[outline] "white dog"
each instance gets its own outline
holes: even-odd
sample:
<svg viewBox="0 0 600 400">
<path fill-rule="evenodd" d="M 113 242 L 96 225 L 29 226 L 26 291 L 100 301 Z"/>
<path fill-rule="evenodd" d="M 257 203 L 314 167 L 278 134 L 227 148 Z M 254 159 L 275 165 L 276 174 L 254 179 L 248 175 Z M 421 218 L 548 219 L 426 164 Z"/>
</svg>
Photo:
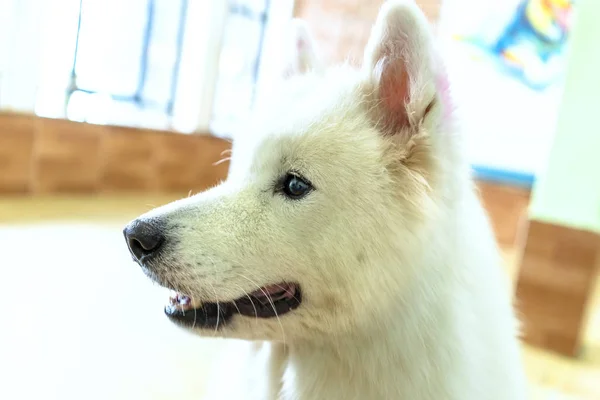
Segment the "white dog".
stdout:
<svg viewBox="0 0 600 400">
<path fill-rule="evenodd" d="M 524 400 L 526 386 L 508 285 L 486 216 L 476 196 L 469 168 L 462 155 L 445 73 L 426 19 L 411 1 L 389 1 L 382 8 L 368 44 L 362 69 L 341 68 L 314 70 L 290 78 L 234 147 L 232 166 L 228 180 L 207 192 L 158 208 L 130 223 L 124 231 L 131 252 L 146 274 L 160 284 L 176 291 L 164 311 L 172 321 L 201 335 L 245 339 L 258 342 L 268 363 L 250 363 L 251 371 L 232 373 L 233 368 L 242 365 L 242 354 L 219 375 L 227 379 L 212 398 L 227 398 L 226 389 L 239 391 L 230 398 L 249 399 L 254 391 L 257 399 L 314 400 L 389 399 L 424 400 Z M 303 45 L 295 70 L 300 73 L 314 57 L 301 53 L 313 49 Z M 251 388 L 242 388 L 243 379 L 249 377 Z"/>
</svg>

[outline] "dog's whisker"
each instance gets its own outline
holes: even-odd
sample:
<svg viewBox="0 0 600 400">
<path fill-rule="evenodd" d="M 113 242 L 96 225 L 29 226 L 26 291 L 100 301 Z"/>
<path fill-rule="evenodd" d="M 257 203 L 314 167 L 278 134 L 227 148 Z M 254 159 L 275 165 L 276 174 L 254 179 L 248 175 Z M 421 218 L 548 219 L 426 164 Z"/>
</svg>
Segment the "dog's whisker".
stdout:
<svg viewBox="0 0 600 400">
<path fill-rule="evenodd" d="M 220 304 L 218 300 L 218 294 L 213 283 L 212 282 L 208 282 L 215 296 L 215 300 L 217 305 L 217 319 L 213 335 L 214 338 L 217 334 L 220 320 Z M 218 276 L 217 278 L 218 271 L 215 265 L 213 263 L 213 267 L 215 276 L 215 281 L 216 283 Z"/>
<path fill-rule="evenodd" d="M 273 301 L 270 295 L 254 281 L 242 274 L 237 273 L 239 274 L 238 275 L 247 280 L 258 288 L 265 296 L 269 302 L 271 306 L 278 321 L 278 323 L 281 329 L 283 343 L 286 344 L 286 338 L 284 329 L 277 311 Z"/>
<path fill-rule="evenodd" d="M 251 304 L 254 310 L 255 318 L 255 320 L 258 320 L 258 315 L 256 307 L 249 293 L 240 286 L 239 285 L 235 285 L 239 287 L 244 294 L 245 297 L 247 297 Z M 237 308 L 237 304 L 236 307 L 238 310 L 239 312 L 239 308 Z M 235 302 L 234 303 L 235 305 Z"/>
<path fill-rule="evenodd" d="M 194 314 L 194 318 L 192 326 L 192 328 L 194 328 L 196 327 L 197 319 L 197 311 L 196 307 L 193 308 Z M 194 303 L 194 298 L 192 297 L 190 297 L 190 299 L 192 302 L 193 305 Z"/>
<path fill-rule="evenodd" d="M 241 312 L 235 301 L 231 303 L 234 305 L 232 306 L 234 306 L 238 313 L 242 313 Z M 234 285 L 241 289 L 241 291 L 245 293 L 245 291 L 238 285 Z"/>
<path fill-rule="evenodd" d="M 228 157 L 224 158 L 212 164 L 214 166 L 216 166 L 228 161 L 231 160 L 231 157 Z"/>
<path fill-rule="evenodd" d="M 258 313 L 255 305 L 249 293 L 239 285 L 234 285 L 239 288 L 244 295 L 250 302 L 254 310 L 254 316 L 255 318 L 253 320 L 255 325 L 255 327 L 258 322 Z M 237 306 L 236 302 L 232 302 L 239 314 L 240 313 L 241 315 L 241 311 L 240 311 L 238 306 Z"/>
<path fill-rule="evenodd" d="M 217 320 L 215 326 L 214 332 L 213 333 L 213 337 L 217 335 L 220 319 L 220 304 L 218 300 L 216 301 L 217 307 Z"/>
<path fill-rule="evenodd" d="M 276 286 L 281 289 L 285 291 L 287 293 L 289 293 L 288 288 L 284 287 L 283 288 L 280 284 L 276 284 L 273 286 Z M 296 299 L 294 300 L 300 301 L 300 299 L 296 297 L 295 293 L 294 293 L 291 298 Z"/>
</svg>

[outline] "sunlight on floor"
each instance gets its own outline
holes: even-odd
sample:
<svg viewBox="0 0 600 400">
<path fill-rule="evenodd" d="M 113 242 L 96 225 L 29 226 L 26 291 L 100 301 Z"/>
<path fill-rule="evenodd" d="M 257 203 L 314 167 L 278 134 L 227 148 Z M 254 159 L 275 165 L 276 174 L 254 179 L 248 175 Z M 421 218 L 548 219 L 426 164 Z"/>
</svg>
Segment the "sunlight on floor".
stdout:
<svg viewBox="0 0 600 400">
<path fill-rule="evenodd" d="M 148 282 L 130 259 L 120 231 L 128 220 L 156 205 L 170 201 L 170 197 L 117 197 L 83 198 L 0 199 L 0 239 L 3 255 L 0 294 L 4 321 L 0 330 L 0 370 L 7 383 L 0 385 L 0 399 L 174 399 L 200 399 L 210 381 L 211 368 L 227 342 L 219 339 L 201 340 L 175 328 L 164 317 L 162 311 L 166 293 Z M 591 400 L 600 398 L 600 296 L 596 293 L 590 317 L 585 350 L 578 360 L 569 360 L 525 346 L 525 361 L 532 388 L 531 400 L 570 399 Z M 515 266 L 516 255 L 510 249 L 505 252 L 508 268 Z"/>
</svg>

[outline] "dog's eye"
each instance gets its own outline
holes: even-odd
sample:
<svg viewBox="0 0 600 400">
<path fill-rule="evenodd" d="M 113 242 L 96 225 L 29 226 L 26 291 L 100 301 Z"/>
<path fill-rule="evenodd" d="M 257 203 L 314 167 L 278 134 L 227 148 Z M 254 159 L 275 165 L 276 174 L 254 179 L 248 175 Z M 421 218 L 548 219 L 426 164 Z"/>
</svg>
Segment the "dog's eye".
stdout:
<svg viewBox="0 0 600 400">
<path fill-rule="evenodd" d="M 292 199 L 299 199 L 303 197 L 309 193 L 312 189 L 311 184 L 304 179 L 292 173 L 286 175 L 283 182 L 282 189 L 283 193 L 288 197 Z"/>
</svg>

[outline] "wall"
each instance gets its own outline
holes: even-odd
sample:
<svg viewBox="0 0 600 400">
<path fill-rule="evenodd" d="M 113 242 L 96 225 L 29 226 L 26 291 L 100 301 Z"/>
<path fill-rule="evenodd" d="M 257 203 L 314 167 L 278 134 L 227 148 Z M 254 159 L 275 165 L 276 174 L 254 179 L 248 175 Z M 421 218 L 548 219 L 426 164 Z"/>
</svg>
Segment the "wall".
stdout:
<svg viewBox="0 0 600 400">
<path fill-rule="evenodd" d="M 0 196 L 6 195 L 74 193 L 87 194 L 136 192 L 145 193 L 159 192 L 166 193 L 186 194 L 190 191 L 199 192 L 212 186 L 226 178 L 229 162 L 213 165 L 229 155 L 230 142 L 208 135 L 190 135 L 141 129 L 94 125 L 69 121 L 35 117 L 31 115 L 0 113 Z M 514 244 L 520 217 L 529 200 L 529 191 L 481 182 L 480 187 L 481 198 L 490 215 L 500 246 L 510 247 Z"/>
<path fill-rule="evenodd" d="M 146 192 L 179 192 L 198 191 L 208 188 L 226 177 L 229 163 L 213 164 L 225 157 L 224 152 L 231 148 L 229 142 L 207 135 L 187 135 L 170 132 L 87 124 L 64 120 L 43 118 L 22 114 L 0 113 L 0 193 L 88 193 L 141 191 Z"/>
<path fill-rule="evenodd" d="M 547 169 L 540 177 L 539 182 L 535 187 L 530 212 L 531 219 L 582 229 L 600 232 L 600 158 L 598 154 L 600 147 L 600 131 L 597 120 L 600 84 L 600 53 L 598 46 L 600 39 L 600 25 L 597 21 L 600 16 L 600 1 L 584 0 L 577 4 L 578 9 L 570 46 L 570 55 L 561 109 L 559 113 L 557 131 L 551 152 Z"/>
<path fill-rule="evenodd" d="M 522 0 L 443 0 L 440 11 L 439 32 L 444 38 L 448 39 L 455 35 L 466 36 L 470 36 L 475 34 L 485 43 L 489 45 L 495 42 L 501 33 L 505 30 L 507 25 L 510 24 L 515 12 Z"/>
<path fill-rule="evenodd" d="M 358 64 L 362 61 L 363 52 L 371 29 L 383 0 L 296 0 L 294 15 L 307 21 L 317 41 L 321 55 L 327 63 L 337 63 L 347 61 L 353 64 Z M 416 0 L 432 23 L 436 22 L 439 16 L 441 0 Z"/>
</svg>

